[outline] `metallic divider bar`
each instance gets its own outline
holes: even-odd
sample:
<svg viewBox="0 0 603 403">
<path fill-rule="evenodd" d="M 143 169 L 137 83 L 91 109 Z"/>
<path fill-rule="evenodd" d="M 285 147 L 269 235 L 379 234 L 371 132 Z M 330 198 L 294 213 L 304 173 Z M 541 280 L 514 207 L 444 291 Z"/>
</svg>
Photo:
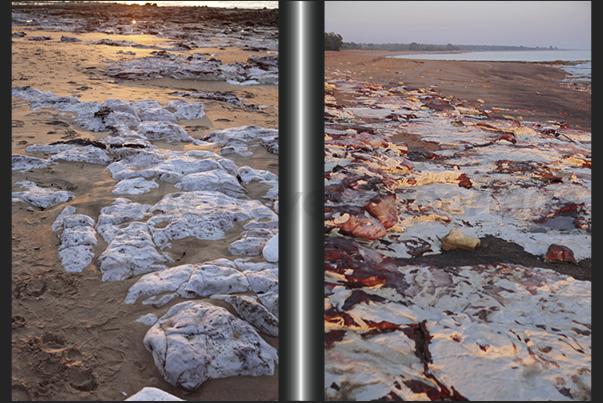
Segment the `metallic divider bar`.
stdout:
<svg viewBox="0 0 603 403">
<path fill-rule="evenodd" d="M 279 400 L 324 400 L 324 199 L 324 17 L 324 2 L 306 1 L 286 1 L 279 4 L 279 213 L 280 217 L 279 240 L 279 288 L 280 292 L 279 339 Z"/>
</svg>

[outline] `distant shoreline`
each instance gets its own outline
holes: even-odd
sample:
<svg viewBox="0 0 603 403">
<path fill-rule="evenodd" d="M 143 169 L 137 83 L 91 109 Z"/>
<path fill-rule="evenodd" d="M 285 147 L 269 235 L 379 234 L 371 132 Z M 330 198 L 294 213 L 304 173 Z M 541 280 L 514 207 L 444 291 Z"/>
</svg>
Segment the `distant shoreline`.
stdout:
<svg viewBox="0 0 603 403">
<path fill-rule="evenodd" d="M 393 54 L 424 54 L 429 52 L 406 51 L 396 52 L 380 50 L 355 50 L 325 51 L 325 64 L 330 67 L 324 72 L 333 76 L 349 77 L 359 81 L 364 81 L 389 87 L 403 85 L 409 88 L 435 88 L 444 96 L 454 96 L 480 108 L 488 108 L 504 110 L 503 114 L 533 121 L 559 121 L 587 131 L 591 131 L 591 93 L 576 91 L 571 86 L 559 85 L 567 74 L 560 68 L 551 67 L 557 62 L 522 62 L 437 60 L 387 57 Z"/>
</svg>

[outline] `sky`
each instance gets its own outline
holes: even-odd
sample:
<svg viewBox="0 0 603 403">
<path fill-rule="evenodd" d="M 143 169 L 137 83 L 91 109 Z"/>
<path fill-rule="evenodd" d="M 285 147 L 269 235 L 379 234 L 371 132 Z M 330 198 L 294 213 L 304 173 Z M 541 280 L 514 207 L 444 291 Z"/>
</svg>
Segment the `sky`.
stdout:
<svg viewBox="0 0 603 403">
<path fill-rule="evenodd" d="M 504 45 L 536 47 L 557 47 L 561 49 L 591 49 L 591 1 L 325 1 L 325 32 L 334 32 L 342 35 L 344 42 L 369 43 L 409 43 L 414 42 L 427 44 Z"/>
</svg>

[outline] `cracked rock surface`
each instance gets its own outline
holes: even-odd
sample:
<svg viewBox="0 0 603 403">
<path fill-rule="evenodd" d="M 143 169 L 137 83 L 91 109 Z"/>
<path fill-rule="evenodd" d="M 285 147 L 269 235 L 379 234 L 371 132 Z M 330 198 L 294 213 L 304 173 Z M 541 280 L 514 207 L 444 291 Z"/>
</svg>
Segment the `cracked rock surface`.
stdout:
<svg viewBox="0 0 603 403">
<path fill-rule="evenodd" d="M 251 325 L 229 313 L 226 309 L 203 302 L 189 301 L 175 305 L 149 330 L 144 339 L 144 344 L 152 353 L 157 367 L 169 383 L 185 390 L 193 390 L 209 378 L 222 378 L 236 375 L 249 376 L 272 375 L 278 360 L 276 350 L 262 339 Z"/>
<path fill-rule="evenodd" d="M 506 118 L 490 119 L 491 111 L 475 108 L 430 89 L 410 89 L 392 82 L 389 87 L 343 78 L 335 71 L 325 82 L 325 394 L 327 400 L 591 400 L 591 290 L 590 275 L 591 237 L 591 134 L 556 122 L 527 122 Z M 451 246 L 449 233 L 464 241 Z M 575 273 L 580 279 L 564 273 Z"/>
</svg>

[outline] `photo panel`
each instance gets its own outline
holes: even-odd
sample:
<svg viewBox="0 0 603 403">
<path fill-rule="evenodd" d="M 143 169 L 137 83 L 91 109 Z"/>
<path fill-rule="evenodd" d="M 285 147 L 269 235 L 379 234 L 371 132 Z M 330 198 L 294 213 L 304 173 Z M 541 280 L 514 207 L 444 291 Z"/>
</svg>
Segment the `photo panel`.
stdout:
<svg viewBox="0 0 603 403">
<path fill-rule="evenodd" d="M 330 2 L 325 4 L 324 149 L 324 318 L 324 400 L 591 400 L 591 350 L 591 109 L 590 2 Z M 544 27 L 571 20 L 583 28 L 544 33 Z"/>
<path fill-rule="evenodd" d="M 279 400 L 279 170 L 279 2 L 78 2 L 12 2 L 11 175 L 11 366 L 12 400 L 210 400 Z"/>
</svg>

